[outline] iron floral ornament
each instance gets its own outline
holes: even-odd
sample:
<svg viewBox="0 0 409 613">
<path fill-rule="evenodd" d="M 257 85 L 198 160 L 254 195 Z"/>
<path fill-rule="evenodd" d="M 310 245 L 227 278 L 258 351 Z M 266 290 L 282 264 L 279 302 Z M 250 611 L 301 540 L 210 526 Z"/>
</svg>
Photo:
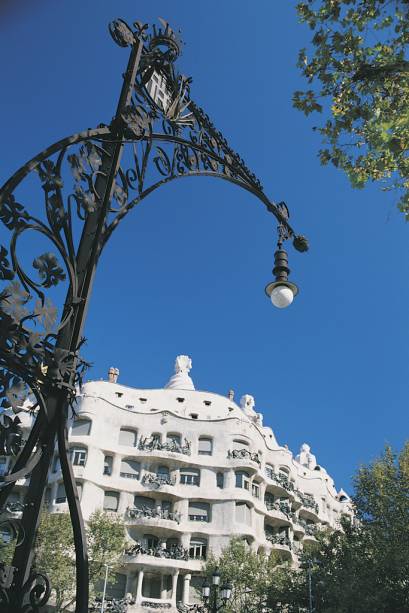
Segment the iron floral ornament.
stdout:
<svg viewBox="0 0 409 613">
<path fill-rule="evenodd" d="M 85 531 L 67 444 L 67 421 L 75 410 L 75 398 L 87 365 L 79 353 L 83 340 L 84 323 L 96 268 L 104 247 L 120 221 L 152 192 L 173 180 L 191 176 L 208 176 L 227 180 L 256 196 L 277 219 L 281 241 L 293 238 L 295 248 L 302 252 L 309 247 L 304 237 L 296 236 L 289 223 L 288 209 L 269 201 L 260 182 L 213 124 L 206 113 L 191 98 L 191 79 L 176 72 L 175 64 L 183 48 L 179 37 L 163 19 L 158 27 L 135 22 L 132 27 L 118 19 L 110 24 L 110 32 L 117 45 L 131 49 L 116 112 L 112 122 L 67 137 L 50 146 L 19 169 L 0 189 L 0 224 L 2 228 L 0 250 L 0 387 L 0 453 L 13 459 L 12 468 L 0 477 L 0 522 L 14 548 L 12 564 L 0 563 L 0 613 L 38 613 L 49 600 L 52 590 L 45 569 L 32 569 L 35 541 L 50 465 L 57 445 L 73 529 L 76 560 L 76 613 L 88 613 L 88 564 Z M 30 479 L 25 498 L 16 506 L 11 497 L 19 479 Z M 48 248 L 29 260 L 26 253 L 37 253 L 37 239 Z M 28 184 L 30 191 L 31 210 L 25 205 Z"/>
</svg>

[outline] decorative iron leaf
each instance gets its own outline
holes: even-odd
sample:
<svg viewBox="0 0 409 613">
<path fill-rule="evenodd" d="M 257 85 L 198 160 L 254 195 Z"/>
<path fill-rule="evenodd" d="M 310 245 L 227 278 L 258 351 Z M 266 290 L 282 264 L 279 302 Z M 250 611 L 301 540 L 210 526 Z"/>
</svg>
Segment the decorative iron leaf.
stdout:
<svg viewBox="0 0 409 613">
<path fill-rule="evenodd" d="M 27 220 L 29 216 L 22 205 L 16 202 L 14 195 L 10 194 L 6 194 L 3 199 L 0 205 L 0 219 L 9 230 L 13 230 L 18 228 Z"/>
<path fill-rule="evenodd" d="M 63 182 L 61 177 L 53 161 L 48 159 L 41 163 L 37 168 L 37 170 L 45 190 L 52 190 L 63 187 Z"/>
<path fill-rule="evenodd" d="M 1 302 L 1 310 L 5 313 L 11 316 L 14 321 L 19 321 L 30 313 L 29 312 L 25 305 L 27 304 L 31 297 L 29 293 L 24 290 L 18 280 L 14 280 L 9 284 L 8 284 L 0 296 Z"/>
<path fill-rule="evenodd" d="M 54 304 L 47 297 L 43 305 L 39 299 L 36 303 L 34 309 L 34 314 L 36 317 L 36 321 L 39 322 L 47 333 L 51 332 L 55 325 L 57 317 L 58 311 Z"/>
<path fill-rule="evenodd" d="M 121 115 L 122 120 L 125 128 L 125 137 L 129 136 L 130 138 L 137 139 L 141 139 L 148 135 L 151 129 L 152 118 L 143 107 L 139 106 L 134 107 L 130 106 L 125 108 Z"/>
<path fill-rule="evenodd" d="M 90 191 L 85 191 L 81 185 L 77 184 L 75 188 L 75 194 L 78 202 L 82 207 L 86 213 L 91 213 L 95 211 L 97 207 L 97 203 L 96 201 L 95 194 Z"/>
<path fill-rule="evenodd" d="M 127 194 L 126 192 L 119 184 L 115 183 L 113 190 L 113 196 L 120 206 L 121 208 L 125 206 L 127 202 Z"/>
<path fill-rule="evenodd" d="M 43 279 L 42 286 L 49 288 L 58 284 L 58 283 L 66 278 L 65 273 L 61 267 L 59 267 L 57 258 L 54 254 L 47 252 L 34 259 L 32 266 L 38 270 L 40 278 Z"/>
<path fill-rule="evenodd" d="M 10 267 L 10 263 L 7 257 L 8 253 L 7 249 L 0 245 L 0 280 L 6 280 L 11 281 L 14 277 L 14 271 Z"/>
<path fill-rule="evenodd" d="M 102 159 L 100 154 L 95 146 L 90 143 L 86 143 L 86 158 L 89 164 L 93 171 L 98 171 L 102 164 Z"/>
</svg>

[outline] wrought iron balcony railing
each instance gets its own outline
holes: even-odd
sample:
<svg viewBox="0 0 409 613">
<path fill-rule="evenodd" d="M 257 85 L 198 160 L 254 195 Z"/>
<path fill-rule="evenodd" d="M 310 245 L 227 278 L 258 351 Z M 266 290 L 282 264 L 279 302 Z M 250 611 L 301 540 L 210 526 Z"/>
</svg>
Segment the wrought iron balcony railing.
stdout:
<svg viewBox="0 0 409 613">
<path fill-rule="evenodd" d="M 177 453 L 190 456 L 191 454 L 191 443 L 185 437 L 183 446 L 179 441 L 175 439 L 163 443 L 155 438 L 149 438 L 145 437 L 140 439 L 138 445 L 138 450 L 149 451 L 165 451 L 173 453 Z"/>
<path fill-rule="evenodd" d="M 173 486 L 175 485 L 176 481 L 175 477 L 172 477 L 168 475 L 163 474 L 149 473 L 145 473 L 142 478 L 142 483 L 155 486 L 159 488 L 164 485 L 168 485 Z"/>
<path fill-rule="evenodd" d="M 288 477 L 282 473 L 277 473 L 268 467 L 265 469 L 265 473 L 268 478 L 276 483 L 282 487 L 289 492 L 294 492 L 295 490 L 294 484 L 290 481 Z"/>
<path fill-rule="evenodd" d="M 310 524 L 301 518 L 298 522 L 304 529 L 305 533 L 310 536 L 315 536 L 319 527 L 314 524 Z"/>
<path fill-rule="evenodd" d="M 250 452 L 248 449 L 244 448 L 242 449 L 228 450 L 228 458 L 231 459 L 247 459 L 260 465 L 261 461 L 258 453 L 254 452 Z"/>
<path fill-rule="evenodd" d="M 180 545 L 172 545 L 168 548 L 164 548 L 159 545 L 152 547 L 146 547 L 137 542 L 125 550 L 125 555 L 134 556 L 139 554 L 148 555 L 161 558 L 182 560 L 189 561 L 189 550 L 185 548 Z"/>
<path fill-rule="evenodd" d="M 312 509 L 317 515 L 319 512 L 319 507 L 312 496 L 298 491 L 297 493 L 300 501 L 303 507 L 307 509 Z"/>
<path fill-rule="evenodd" d="M 272 502 L 270 501 L 266 501 L 265 504 L 268 511 L 279 511 L 285 515 L 289 520 L 293 520 L 295 516 L 294 512 L 291 509 L 290 505 L 287 503 L 279 501 Z"/>
<path fill-rule="evenodd" d="M 172 521 L 174 521 L 179 524 L 181 518 L 181 514 L 167 510 L 156 508 L 152 508 L 145 506 L 139 507 L 128 508 L 126 513 L 129 518 L 134 519 L 148 518 L 157 519 L 162 519 Z"/>
<path fill-rule="evenodd" d="M 276 544 L 288 547 L 291 550 L 292 546 L 290 539 L 284 534 L 266 533 L 266 539 L 270 542 L 274 544 Z"/>
</svg>

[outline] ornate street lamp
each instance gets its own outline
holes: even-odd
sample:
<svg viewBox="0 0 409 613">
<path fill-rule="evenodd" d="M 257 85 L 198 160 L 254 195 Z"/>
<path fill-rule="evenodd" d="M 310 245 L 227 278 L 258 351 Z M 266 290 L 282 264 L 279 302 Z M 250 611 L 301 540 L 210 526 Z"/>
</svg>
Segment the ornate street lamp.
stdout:
<svg viewBox="0 0 409 613">
<path fill-rule="evenodd" d="M 248 191 L 259 199 L 277 220 L 279 237 L 274 269 L 275 281 L 266 287 L 274 305 L 282 307 L 290 303 L 297 292 L 296 286 L 288 281 L 287 256 L 282 244 L 291 237 L 298 252 L 308 249 L 306 238 L 296 235 L 289 223 L 288 209 L 283 203 L 275 204 L 265 194 L 261 184 L 190 95 L 190 79 L 176 72 L 175 63 L 182 49 L 179 37 L 163 19 L 160 27 L 135 22 L 132 28 L 119 18 L 110 24 L 110 32 L 117 45 L 131 49 L 116 112 L 112 122 L 67 137 L 50 146 L 19 169 L 0 189 L 0 221 L 10 234 L 8 247 L 0 246 L 0 279 L 6 283 L 0 297 L 0 402 L 5 411 L 0 424 L 0 453 L 15 457 L 13 468 L 0 478 L 0 508 L 2 529 L 11 531 L 16 545 L 12 565 L 0 564 L 0 611 L 10 613 L 37 612 L 49 600 L 50 586 L 46 573 L 34 571 L 32 564 L 35 538 L 50 465 L 57 441 L 64 484 L 72 522 L 76 557 L 76 613 L 86 613 L 88 609 L 88 566 L 85 533 L 73 471 L 67 449 L 67 423 L 86 364 L 79 356 L 85 321 L 98 261 L 109 238 L 122 219 L 153 191 L 175 179 L 191 176 L 208 176 L 224 179 Z M 19 518 L 11 520 L 12 503 L 8 500 L 16 481 L 29 477 L 30 481 Z M 27 248 L 21 252 L 19 246 L 31 236 L 37 236 L 50 245 L 51 250 L 38 255 L 32 262 L 33 271 L 28 271 Z M 23 404 L 31 408 L 33 424 L 24 446 L 19 412 Z M 55 286 L 67 284 L 64 302 L 59 309 L 50 301 L 63 295 Z M 226 584 L 221 591 L 228 600 L 230 587 Z M 26 205 L 28 199 L 35 204 L 30 212 Z"/>
<path fill-rule="evenodd" d="M 226 606 L 227 602 L 230 600 L 232 592 L 232 584 L 226 580 L 220 588 L 220 574 L 217 569 L 212 575 L 212 581 L 211 585 L 206 578 L 202 585 L 202 599 L 209 613 L 216 613 Z"/>
</svg>

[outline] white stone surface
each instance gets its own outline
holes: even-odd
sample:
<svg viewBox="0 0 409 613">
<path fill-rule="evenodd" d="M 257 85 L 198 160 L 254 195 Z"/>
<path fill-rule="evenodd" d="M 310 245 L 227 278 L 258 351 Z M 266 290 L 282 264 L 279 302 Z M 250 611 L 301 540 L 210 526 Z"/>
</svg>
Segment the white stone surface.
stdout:
<svg viewBox="0 0 409 613">
<path fill-rule="evenodd" d="M 304 444 L 295 459 L 287 447 L 279 445 L 272 429 L 262 425 L 262 414 L 255 412 L 254 398 L 246 393 L 237 406 L 231 395 L 225 397 L 215 393 L 195 390 L 189 375 L 191 360 L 186 356 L 177 356 L 174 374 L 165 389 L 139 389 L 108 381 L 90 381 L 84 385 L 79 400 L 77 420 L 91 420 L 89 434 L 86 426 L 69 431 L 69 440 L 75 462 L 83 457 L 82 465 L 74 465 L 74 474 L 81 487 L 81 504 L 85 520 L 115 495 L 119 501 L 116 513 L 124 517 L 130 544 L 141 543 L 144 549 L 124 558 L 124 594 L 129 592 L 136 601 L 129 612 L 149 611 L 148 603 L 170 604 L 169 613 L 176 611 L 176 601 L 195 602 L 195 592 L 189 585 L 200 582 L 202 560 L 194 558 L 202 546 L 218 555 L 233 536 L 244 537 L 253 551 L 279 551 L 282 558 L 297 563 L 297 553 L 306 541 L 313 539 L 314 525 L 336 527 L 342 514 L 351 512 L 349 499 L 342 489 L 338 494 L 328 473 L 318 465 L 308 445 Z M 61 475 L 57 464 L 49 479 L 50 510 L 56 511 L 68 510 L 61 498 Z M 163 557 L 166 546 L 168 551 L 191 550 L 186 560 Z M 267 537 L 271 531 L 286 535 L 285 542 L 272 543 Z M 156 472 L 160 484 L 151 481 Z M 210 521 L 197 521 L 206 515 Z M 151 555 L 154 543 L 157 555 Z"/>
</svg>

